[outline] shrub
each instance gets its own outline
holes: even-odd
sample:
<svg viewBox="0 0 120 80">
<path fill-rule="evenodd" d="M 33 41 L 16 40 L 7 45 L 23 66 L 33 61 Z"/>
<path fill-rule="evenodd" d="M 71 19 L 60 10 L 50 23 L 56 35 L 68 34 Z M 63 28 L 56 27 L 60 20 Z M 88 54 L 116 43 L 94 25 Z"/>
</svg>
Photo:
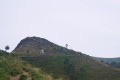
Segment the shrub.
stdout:
<svg viewBox="0 0 120 80">
<path fill-rule="evenodd" d="M 23 70 L 27 72 L 29 72 L 30 69 L 24 67 Z"/>
<path fill-rule="evenodd" d="M 13 69 L 12 69 L 10 73 L 10 75 L 15 76 L 20 75 L 18 74 L 22 74 L 22 71 L 19 69 L 15 69 L 17 68 Z"/>
<path fill-rule="evenodd" d="M 20 80 L 26 80 L 27 78 L 27 76 L 25 75 L 21 75 L 19 79 Z"/>
<path fill-rule="evenodd" d="M 32 70 L 29 71 L 32 77 L 32 80 L 40 80 L 41 79 L 41 75 L 38 73 Z"/>
</svg>

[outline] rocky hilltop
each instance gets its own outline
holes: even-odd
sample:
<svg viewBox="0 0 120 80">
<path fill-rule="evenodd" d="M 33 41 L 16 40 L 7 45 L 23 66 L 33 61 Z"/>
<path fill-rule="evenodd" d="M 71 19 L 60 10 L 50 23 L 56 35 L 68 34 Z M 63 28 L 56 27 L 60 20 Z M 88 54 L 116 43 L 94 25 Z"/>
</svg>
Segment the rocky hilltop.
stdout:
<svg viewBox="0 0 120 80">
<path fill-rule="evenodd" d="M 28 37 L 22 40 L 21 41 L 18 45 L 13 52 L 14 52 L 18 53 L 16 52 L 20 53 L 18 52 L 23 53 L 42 53 L 40 54 L 44 53 L 42 54 L 46 53 L 46 54 L 54 51 L 52 50 L 54 49 L 58 46 L 57 45 L 43 38 L 35 37 Z"/>
<path fill-rule="evenodd" d="M 76 52 L 72 50 L 70 50 L 66 48 L 53 43 L 43 38 L 35 37 L 28 37 L 24 39 L 20 41 L 20 42 L 17 46 L 13 51 L 15 53 L 30 53 L 37 54 L 35 53 L 40 54 L 49 54 L 54 53 L 69 54 L 76 54 Z M 78 52 L 78 53 L 82 54 L 79 52 Z"/>
</svg>

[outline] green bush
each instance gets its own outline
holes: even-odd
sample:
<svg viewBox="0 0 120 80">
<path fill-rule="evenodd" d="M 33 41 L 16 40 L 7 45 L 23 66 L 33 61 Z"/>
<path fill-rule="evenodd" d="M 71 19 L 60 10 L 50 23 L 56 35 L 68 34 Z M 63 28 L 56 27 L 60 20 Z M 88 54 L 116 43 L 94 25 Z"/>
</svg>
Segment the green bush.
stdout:
<svg viewBox="0 0 120 80">
<path fill-rule="evenodd" d="M 15 76 L 20 75 L 18 74 L 22 74 L 22 71 L 19 69 L 15 69 L 17 68 L 13 69 L 12 69 L 10 73 L 10 75 Z"/>
<path fill-rule="evenodd" d="M 30 69 L 29 68 L 25 68 L 24 66 L 23 70 L 27 72 L 29 72 Z"/>
<path fill-rule="evenodd" d="M 54 74 L 51 76 L 55 79 L 60 78 L 55 74 Z"/>
<path fill-rule="evenodd" d="M 19 80 L 26 80 L 27 78 L 27 76 L 25 75 L 21 75 Z"/>
<path fill-rule="evenodd" d="M 0 50 L 0 56 L 8 56 L 10 54 L 4 51 Z"/>
<path fill-rule="evenodd" d="M 40 80 L 41 79 L 41 75 L 38 73 L 32 70 L 29 71 L 32 77 L 32 80 Z"/>
</svg>

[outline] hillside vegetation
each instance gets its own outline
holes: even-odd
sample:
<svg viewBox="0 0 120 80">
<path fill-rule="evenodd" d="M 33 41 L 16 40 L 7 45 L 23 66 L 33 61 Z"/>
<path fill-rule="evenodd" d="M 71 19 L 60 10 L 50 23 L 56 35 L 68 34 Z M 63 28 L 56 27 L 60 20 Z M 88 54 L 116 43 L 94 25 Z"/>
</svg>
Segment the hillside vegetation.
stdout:
<svg viewBox="0 0 120 80">
<path fill-rule="evenodd" d="M 45 73 L 50 75 L 54 78 L 57 79 L 61 77 L 65 80 L 120 80 L 120 75 L 119 77 L 120 71 L 120 70 L 116 68 L 110 67 L 109 65 L 102 63 L 101 62 L 96 60 L 89 56 L 81 53 L 82 52 L 78 52 L 71 50 L 70 50 L 64 47 L 59 46 L 45 39 L 36 37 L 28 37 L 24 39 L 18 44 L 18 45 L 12 53 L 12 55 L 20 58 L 28 62 L 34 66 L 34 67 L 41 68 L 41 70 Z M 42 53 L 41 51 L 42 49 Z M 44 53 L 43 51 L 44 49 Z"/>
<path fill-rule="evenodd" d="M 115 62 L 120 63 L 120 58 L 119 57 L 117 58 L 104 58 L 94 57 L 95 59 L 99 61 L 103 61 L 107 63 L 110 63 Z"/>
<path fill-rule="evenodd" d="M 18 58 L 14 57 L 12 57 L 7 54 L 10 54 L 4 51 L 0 51 L 0 80 L 55 80 L 57 79 L 55 79 L 50 76 L 46 74 L 44 74 L 40 71 L 40 67 L 39 69 L 34 67 L 34 69 L 32 66 L 27 63 L 23 61 Z M 62 80 L 63 79 L 59 79 L 57 80 Z"/>
<path fill-rule="evenodd" d="M 120 58 L 100 58 L 94 57 L 96 60 L 101 61 L 101 62 L 106 64 L 112 67 L 115 67 L 120 69 Z"/>
</svg>

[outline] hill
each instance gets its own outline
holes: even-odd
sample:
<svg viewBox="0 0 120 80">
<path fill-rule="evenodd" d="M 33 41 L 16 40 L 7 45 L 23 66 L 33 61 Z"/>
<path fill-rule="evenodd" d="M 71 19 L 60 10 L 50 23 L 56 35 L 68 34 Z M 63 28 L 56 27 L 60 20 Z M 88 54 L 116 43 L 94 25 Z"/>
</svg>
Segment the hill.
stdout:
<svg viewBox="0 0 120 80">
<path fill-rule="evenodd" d="M 13 51 L 12 53 L 20 54 L 24 53 L 22 54 L 27 53 L 34 55 L 32 54 L 47 54 L 56 53 L 67 54 L 71 55 L 69 54 L 76 54 L 76 52 L 72 50 L 69 50 L 66 48 L 53 43 L 45 39 L 37 37 L 28 37 L 22 40 L 21 41 Z M 80 53 L 79 51 L 78 53 Z"/>
<path fill-rule="evenodd" d="M 50 75 L 56 79 L 60 77 L 61 77 L 65 80 L 120 80 L 120 75 L 119 77 L 120 71 L 120 70 L 116 68 L 113 68 L 105 64 L 98 61 L 87 55 L 80 53 L 82 52 L 77 52 L 57 45 L 45 39 L 36 37 L 28 37 L 24 39 L 18 44 L 18 45 L 13 52 L 12 55 L 19 57 L 24 60 L 28 62 L 34 66 L 42 69 L 42 71 Z"/>
</svg>

